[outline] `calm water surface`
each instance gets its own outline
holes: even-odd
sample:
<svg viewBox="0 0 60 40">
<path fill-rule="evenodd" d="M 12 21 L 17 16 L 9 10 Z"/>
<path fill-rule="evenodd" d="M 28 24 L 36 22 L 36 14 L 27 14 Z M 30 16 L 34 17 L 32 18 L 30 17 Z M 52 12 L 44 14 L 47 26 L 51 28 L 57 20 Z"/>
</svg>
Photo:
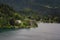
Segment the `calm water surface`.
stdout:
<svg viewBox="0 0 60 40">
<path fill-rule="evenodd" d="M 50 24 L 44 23 L 39 23 L 38 26 L 40 27 L 36 28 L 28 29 L 23 29 L 12 31 L 11 31 L 0 33 L 0 40 L 60 40 L 60 24 L 52 24 L 48 23 Z"/>
</svg>

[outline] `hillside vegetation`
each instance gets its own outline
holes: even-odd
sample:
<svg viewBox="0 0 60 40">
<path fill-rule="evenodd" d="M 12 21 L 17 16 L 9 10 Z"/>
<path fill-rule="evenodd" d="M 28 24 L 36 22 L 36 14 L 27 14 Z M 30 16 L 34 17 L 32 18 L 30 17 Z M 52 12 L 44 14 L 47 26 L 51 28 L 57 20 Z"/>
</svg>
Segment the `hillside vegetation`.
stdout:
<svg viewBox="0 0 60 40">
<path fill-rule="evenodd" d="M 5 4 L 1 4 L 0 7 L 0 29 L 9 29 L 22 28 L 26 28 L 37 27 L 36 21 L 33 22 L 33 20 L 31 21 L 31 19 L 30 19 L 26 16 L 23 15 L 16 11 L 11 7 L 10 6 Z M 16 20 L 20 20 L 16 22 L 15 23 Z M 30 22 L 30 21 L 32 22 L 32 26 Z M 22 21 L 21 22 L 21 23 L 18 22 Z"/>
<path fill-rule="evenodd" d="M 37 27 L 38 26 L 37 23 L 38 21 L 46 23 L 60 23 L 60 9 L 58 8 L 49 8 L 43 7 L 42 11 L 41 9 L 39 13 L 39 11 L 36 11 L 30 8 L 23 8 L 22 10 L 18 11 L 15 10 L 10 6 L 6 4 L 1 4 L 0 7 L 0 28 L 3 29 L 9 29 L 22 28 L 26 28 Z M 17 21 L 17 22 L 16 23 L 16 21 Z"/>
</svg>

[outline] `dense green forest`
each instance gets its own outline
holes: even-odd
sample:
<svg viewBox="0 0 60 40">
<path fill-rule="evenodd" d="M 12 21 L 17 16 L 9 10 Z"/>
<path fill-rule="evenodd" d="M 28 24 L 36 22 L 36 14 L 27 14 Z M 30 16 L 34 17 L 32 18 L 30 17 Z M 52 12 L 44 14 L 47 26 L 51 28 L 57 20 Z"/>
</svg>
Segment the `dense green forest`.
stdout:
<svg viewBox="0 0 60 40">
<path fill-rule="evenodd" d="M 3 29 L 9 28 L 9 29 L 22 28 L 26 28 L 37 27 L 37 25 L 38 27 L 37 22 L 41 21 L 39 22 L 50 23 L 60 23 L 60 17 L 59 13 L 60 13 L 58 8 L 45 8 L 45 12 L 50 13 L 48 14 L 43 14 L 44 10 L 43 12 L 39 12 L 34 10 L 30 8 L 23 8 L 22 10 L 18 11 L 14 10 L 13 7 L 10 6 L 6 4 L 0 4 L 0 28 Z M 42 10 L 43 10 L 43 9 L 42 8 Z M 16 23 L 16 21 L 17 21 L 17 22 Z M 19 24 L 19 22 L 20 22 L 20 23 Z"/>
<path fill-rule="evenodd" d="M 23 15 L 20 13 L 14 10 L 12 7 L 10 7 L 9 5 L 3 4 L 0 5 L 0 27 L 1 29 L 6 29 L 6 28 L 9 28 L 9 29 L 14 29 L 14 28 L 30 28 L 30 27 L 37 27 L 37 24 L 36 21 L 34 21 L 30 19 L 27 16 L 23 14 Z M 21 22 L 19 23 L 19 22 Z M 18 20 L 18 21 L 17 20 Z M 17 21 L 17 22 L 16 22 Z M 31 22 L 31 23 L 30 22 Z"/>
</svg>

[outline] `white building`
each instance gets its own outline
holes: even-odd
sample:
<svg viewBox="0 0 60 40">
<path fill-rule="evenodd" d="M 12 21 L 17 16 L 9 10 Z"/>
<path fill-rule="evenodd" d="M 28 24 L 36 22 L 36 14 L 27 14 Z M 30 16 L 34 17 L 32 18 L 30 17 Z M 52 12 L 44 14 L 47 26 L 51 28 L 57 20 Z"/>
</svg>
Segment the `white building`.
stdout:
<svg viewBox="0 0 60 40">
<path fill-rule="evenodd" d="M 14 22 L 20 24 L 21 22 L 21 20 L 17 20 Z"/>
</svg>

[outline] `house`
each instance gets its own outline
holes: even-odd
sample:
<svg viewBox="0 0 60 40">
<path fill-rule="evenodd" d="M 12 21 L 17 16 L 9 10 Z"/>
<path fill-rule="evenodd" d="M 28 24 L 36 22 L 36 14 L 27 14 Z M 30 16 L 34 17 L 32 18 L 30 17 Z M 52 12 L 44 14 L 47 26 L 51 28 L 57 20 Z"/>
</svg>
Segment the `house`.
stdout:
<svg viewBox="0 0 60 40">
<path fill-rule="evenodd" d="M 12 18 L 11 20 L 10 18 L 10 25 L 15 26 L 13 25 L 17 25 L 21 23 L 21 20 L 16 20 Z"/>
<path fill-rule="evenodd" d="M 21 22 L 21 20 L 15 20 L 15 24 L 16 23 L 20 24 Z"/>
</svg>

